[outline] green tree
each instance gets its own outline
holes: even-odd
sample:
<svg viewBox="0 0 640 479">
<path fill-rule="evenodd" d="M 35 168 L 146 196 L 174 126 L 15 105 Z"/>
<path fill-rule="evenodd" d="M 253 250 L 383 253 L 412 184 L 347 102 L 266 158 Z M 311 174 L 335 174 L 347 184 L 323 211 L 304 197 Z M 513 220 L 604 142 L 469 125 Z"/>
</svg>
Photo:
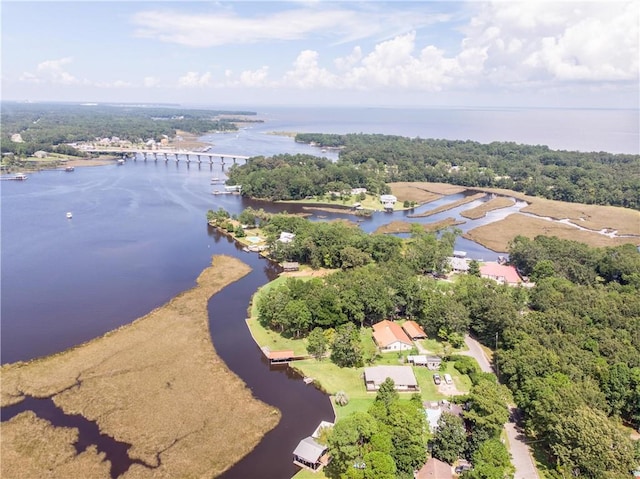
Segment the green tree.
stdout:
<svg viewBox="0 0 640 479">
<path fill-rule="evenodd" d="M 474 259 L 472 259 L 469 263 L 469 265 L 468 274 L 476 277 L 480 277 L 480 265 L 478 261 Z"/>
<path fill-rule="evenodd" d="M 369 444 L 372 436 L 378 432 L 378 426 L 375 420 L 369 414 L 362 412 L 355 412 L 355 413 L 340 420 L 336 423 L 331 434 L 328 439 L 328 449 L 331 456 L 332 460 L 326 470 L 327 475 L 331 478 L 338 479 L 349 470 L 353 468 L 354 463 L 362 463 L 365 455 L 368 451 Z"/>
<path fill-rule="evenodd" d="M 629 435 L 625 434 L 601 412 L 587 407 L 581 407 L 556 424 L 552 430 L 553 439 L 551 445 L 551 450 L 557 459 L 559 468 L 568 475 L 577 475 L 597 479 L 611 479 L 623 477 L 627 477 L 631 468 L 636 464 L 633 447 Z"/>
<path fill-rule="evenodd" d="M 324 356 L 327 351 L 328 347 L 328 343 L 323 331 L 322 328 L 316 327 L 310 333 L 307 338 L 307 343 L 306 348 L 307 352 L 317 360 L 321 360 Z"/>
<path fill-rule="evenodd" d="M 387 453 L 376 451 L 372 451 L 364 456 L 364 464 L 365 462 L 364 475 L 364 479 L 396 479 L 396 466 L 392 457 Z"/>
<path fill-rule="evenodd" d="M 331 361 L 341 367 L 358 367 L 363 365 L 363 352 L 357 328 L 351 322 L 337 327 L 336 334 L 331 349 Z"/>
<path fill-rule="evenodd" d="M 474 454 L 472 459 L 473 465 L 473 470 L 464 473 L 463 479 L 505 479 L 512 478 L 515 471 L 511 463 L 510 456 L 504 444 L 498 439 L 494 438 L 483 442 Z"/>
<path fill-rule="evenodd" d="M 462 455 L 466 447 L 466 431 L 462 419 L 457 416 L 444 411 L 439 419 L 432 443 L 432 456 L 447 463 L 452 464 Z"/>
</svg>

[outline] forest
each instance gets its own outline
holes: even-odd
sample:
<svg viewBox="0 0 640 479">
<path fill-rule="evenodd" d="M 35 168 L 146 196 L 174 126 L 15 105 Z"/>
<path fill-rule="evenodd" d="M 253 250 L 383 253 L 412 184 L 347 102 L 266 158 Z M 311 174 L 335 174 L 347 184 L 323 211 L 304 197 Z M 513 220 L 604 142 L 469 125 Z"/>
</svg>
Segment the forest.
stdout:
<svg viewBox="0 0 640 479">
<path fill-rule="evenodd" d="M 228 172 L 228 184 L 242 184 L 242 195 L 251 197 L 272 200 L 299 200 L 311 196 L 322 196 L 330 192 L 341 194 L 345 192 L 351 192 L 352 188 L 366 188 L 368 192 L 383 194 L 389 192 L 389 188 L 385 183 L 384 178 L 376 172 L 366 170 L 357 166 L 341 162 L 334 163 L 328 159 L 302 154 L 293 155 L 283 154 L 270 157 L 254 157 L 244 165 L 234 165 Z"/>
<path fill-rule="evenodd" d="M 1 152 L 24 156 L 28 156 L 39 150 L 82 156 L 80 152 L 67 145 L 69 143 L 89 141 L 105 137 L 116 137 L 136 143 L 152 139 L 158 141 L 165 135 L 171 138 L 175 137 L 178 129 L 198 136 L 210 131 L 233 131 L 238 129 L 234 123 L 233 115 L 255 115 L 255 112 L 239 111 L 182 109 L 178 107 L 148 107 L 129 105 L 96 105 L 25 103 L 3 102 L 0 119 L 2 124 Z M 13 142 L 10 137 L 14 134 L 20 134 L 23 142 Z M 225 115 L 225 119 L 216 119 L 220 115 Z"/>
<path fill-rule="evenodd" d="M 500 382 L 506 385 L 523 414 L 523 423 L 529 437 L 542 449 L 552 467 L 552 478 L 577 477 L 611 479 L 627 476 L 640 459 L 640 447 L 621 426 L 640 428 L 640 252 L 632 245 L 594 249 L 579 243 L 552 237 L 514 238 L 509 251 L 511 261 L 536 284 L 533 288 L 508 287 L 472 274 L 459 276 L 452 282 L 437 281 L 433 274 L 447 269 L 446 257 L 451 254 L 455 231 L 439 236 L 416 229 L 407 240 L 381 235 L 366 235 L 343 223 L 314 223 L 295 216 L 275 215 L 262 219 L 253 217 L 270 235 L 275 258 L 281 261 L 299 261 L 317 267 L 338 268 L 334 274 L 308 280 L 292 278 L 268 291 L 257 303 L 260 323 L 288 337 L 308 337 L 311 350 L 331 351 L 330 359 L 341 367 L 363 366 L 372 359 L 364 355 L 354 331 L 384 319 L 404 318 L 417 320 L 429 336 L 458 345 L 469 332 L 494 351 L 494 361 Z M 464 400 L 471 408 L 476 400 L 478 414 L 464 413 L 462 425 L 449 417 L 431 439 L 443 461 L 460 455 L 482 464 L 500 456 L 495 425 L 506 419 L 498 403 L 487 402 L 499 389 L 481 374 L 475 376 L 473 391 Z M 389 432 L 390 419 L 378 418 L 384 426 L 367 426 L 368 436 L 358 437 L 359 454 L 372 454 L 383 443 L 373 439 L 376 430 Z M 377 457 L 395 478 L 409 467 Z M 282 230 L 297 233 L 291 244 L 278 245 L 277 237 Z M 463 477 L 504 477 L 482 474 L 475 468 Z M 355 471 L 339 471 L 333 477 L 354 477 Z M 458 437 L 454 453 L 450 451 L 451 436 Z M 368 417 L 359 417 L 349 421 L 370 421 Z M 392 459 L 397 451 L 392 447 L 388 452 Z"/>
<path fill-rule="evenodd" d="M 413 138 L 376 134 L 351 134 L 341 135 L 331 134 L 301 133 L 296 135 L 296 141 L 327 147 L 340 147 L 339 164 L 357 165 L 364 173 L 377 173 L 384 182 L 420 181 L 441 182 L 470 187 L 488 187 L 503 188 L 549 199 L 590 204 L 619 206 L 640 209 L 640 156 L 636 155 L 552 150 L 546 146 L 536 145 L 523 145 L 511 142 L 494 142 L 487 144 L 470 141 Z"/>
</svg>

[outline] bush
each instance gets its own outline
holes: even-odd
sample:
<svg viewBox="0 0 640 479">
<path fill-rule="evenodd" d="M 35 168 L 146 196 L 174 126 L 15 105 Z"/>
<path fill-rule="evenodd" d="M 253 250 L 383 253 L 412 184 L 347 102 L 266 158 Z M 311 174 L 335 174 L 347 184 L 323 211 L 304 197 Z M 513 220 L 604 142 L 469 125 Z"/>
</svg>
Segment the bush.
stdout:
<svg viewBox="0 0 640 479">
<path fill-rule="evenodd" d="M 479 370 L 477 364 L 473 358 L 466 356 L 456 356 L 454 360 L 454 368 L 464 375 L 470 375 L 478 372 Z"/>
</svg>

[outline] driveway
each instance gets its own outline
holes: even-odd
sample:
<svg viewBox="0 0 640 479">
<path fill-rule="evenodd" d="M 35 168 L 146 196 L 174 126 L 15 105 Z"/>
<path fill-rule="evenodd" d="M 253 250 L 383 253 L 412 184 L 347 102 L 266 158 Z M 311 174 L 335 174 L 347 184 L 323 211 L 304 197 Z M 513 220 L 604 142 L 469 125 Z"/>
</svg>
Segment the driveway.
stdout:
<svg viewBox="0 0 640 479">
<path fill-rule="evenodd" d="M 540 479 L 532 458 L 530 449 L 526 443 L 526 438 L 521 428 L 515 422 L 514 418 L 519 417 L 519 412 L 515 406 L 509 405 L 510 419 L 504 426 L 505 432 L 508 439 L 508 445 L 515 470 L 514 479 Z M 470 350 L 460 353 L 472 357 L 476 360 L 482 372 L 494 372 L 490 363 L 480 344 L 468 335 L 465 338 L 465 343 Z"/>
</svg>

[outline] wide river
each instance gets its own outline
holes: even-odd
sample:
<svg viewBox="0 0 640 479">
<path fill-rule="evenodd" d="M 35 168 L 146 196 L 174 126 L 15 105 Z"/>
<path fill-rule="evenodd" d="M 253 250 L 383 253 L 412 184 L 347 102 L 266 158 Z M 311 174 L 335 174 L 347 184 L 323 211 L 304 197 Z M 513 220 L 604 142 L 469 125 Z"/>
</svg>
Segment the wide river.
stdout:
<svg viewBox="0 0 640 479">
<path fill-rule="evenodd" d="M 282 409 L 283 421 L 256 449 L 224 477 L 248 477 L 257 470 L 266 478 L 290 477 L 295 471 L 290 455 L 297 442 L 312 431 L 321 419 L 332 419 L 328 397 L 304 383 L 287 368 L 271 369 L 251 339 L 243 320 L 252 293 L 277 273 L 272 265 L 252 254 L 247 254 L 206 226 L 205 211 L 221 207 L 235 214 L 250 206 L 278 209 L 275 205 L 258 204 L 235 195 L 212 195 L 211 177 L 225 177 L 220 165 L 143 161 L 139 158 L 121 165 L 77 169 L 73 172 L 47 171 L 30 174 L 28 181 L 2 181 L 1 304 L 1 363 L 16 362 L 55 353 L 100 335 L 145 314 L 195 284 L 196 277 L 210 263 L 212 254 L 233 254 L 254 267 L 252 273 L 215 296 L 210 302 L 210 322 L 214 347 L 231 369 L 239 375 L 259 398 Z M 359 123 L 344 117 L 332 123 L 322 114 L 308 115 L 274 110 L 263 115 L 267 122 L 257 123 L 235 134 L 211 135 L 205 139 L 215 144 L 212 151 L 242 155 L 270 155 L 280 153 L 306 153 L 327 156 L 311 146 L 297 144 L 287 137 L 265 134 L 269 131 L 375 132 L 416 135 L 416 112 L 405 118 L 404 134 L 387 111 L 387 130 L 378 131 L 382 122 L 380 111 Z M 607 124 L 608 142 L 628 137 L 638 117 L 619 110 L 615 125 Z M 513 128 L 510 114 L 489 112 L 489 120 L 477 112 L 461 121 L 463 134 L 471 120 L 482 137 L 487 120 Z M 472 242 L 459 239 L 456 248 L 467 251 L 470 257 L 489 260 L 498 255 Z M 366 232 L 406 215 L 377 213 L 359 224 Z M 422 137 L 483 138 L 451 132 L 428 135 L 433 116 L 425 115 Z M 459 211 L 475 206 L 471 204 L 433 216 L 412 221 L 430 222 L 451 216 L 459 218 Z M 501 218 L 511 210 L 495 212 L 488 218 L 459 226 L 463 230 Z M 461 198 L 455 194 L 429 206 L 429 208 Z M 523 142 L 518 135 L 495 138 Z M 66 211 L 73 212 L 73 219 L 66 219 Z M 580 144 L 564 148 L 582 149 Z M 336 216 L 320 212 L 329 219 Z M 536 143 L 554 143 L 540 139 Z M 294 211 L 291 205 L 282 208 Z"/>
</svg>

